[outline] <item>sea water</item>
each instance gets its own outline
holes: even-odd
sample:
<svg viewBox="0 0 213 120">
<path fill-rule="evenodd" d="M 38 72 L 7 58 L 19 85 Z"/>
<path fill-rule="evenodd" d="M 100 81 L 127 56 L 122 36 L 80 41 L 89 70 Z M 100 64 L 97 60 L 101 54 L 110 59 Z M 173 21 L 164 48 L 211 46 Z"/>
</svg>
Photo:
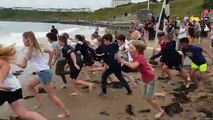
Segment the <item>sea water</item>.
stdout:
<svg viewBox="0 0 213 120">
<path fill-rule="evenodd" d="M 22 40 L 22 34 L 27 31 L 33 31 L 39 43 L 46 43 L 48 42 L 46 36 L 47 33 L 50 32 L 53 24 L 57 30 L 58 28 L 59 34 L 61 34 L 67 32 L 73 39 L 74 35 L 79 34 L 84 35 L 87 40 L 90 40 L 91 38 L 92 32 L 93 34 L 97 26 L 85 26 L 68 24 L 52 23 L 47 23 L 29 22 L 16 22 L 0 21 L 0 44 L 6 45 L 10 45 L 15 44 L 16 48 L 20 48 L 24 47 Z M 100 33 L 104 33 L 104 29 L 106 28 L 99 27 Z"/>
</svg>

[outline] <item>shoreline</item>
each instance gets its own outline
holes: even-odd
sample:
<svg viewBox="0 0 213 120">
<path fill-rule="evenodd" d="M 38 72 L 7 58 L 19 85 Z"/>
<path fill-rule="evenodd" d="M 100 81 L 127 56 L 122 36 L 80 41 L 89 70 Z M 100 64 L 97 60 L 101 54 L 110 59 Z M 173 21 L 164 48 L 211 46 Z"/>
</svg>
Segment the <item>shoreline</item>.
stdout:
<svg viewBox="0 0 213 120">
<path fill-rule="evenodd" d="M 79 25 L 86 26 L 90 26 L 105 27 L 109 27 L 110 21 L 91 21 L 81 20 L 71 21 L 55 20 L 45 20 L 47 21 L 41 20 L 0 20 L 1 21 L 16 22 L 33 22 L 48 23 L 55 23 L 68 24 Z"/>
</svg>

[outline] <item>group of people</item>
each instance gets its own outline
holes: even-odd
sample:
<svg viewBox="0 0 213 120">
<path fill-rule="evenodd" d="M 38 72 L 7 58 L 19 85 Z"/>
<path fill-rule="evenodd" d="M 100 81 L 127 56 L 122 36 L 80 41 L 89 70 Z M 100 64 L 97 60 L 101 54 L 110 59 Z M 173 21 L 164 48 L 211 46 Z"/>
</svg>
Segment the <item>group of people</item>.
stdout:
<svg viewBox="0 0 213 120">
<path fill-rule="evenodd" d="M 60 118 L 66 117 L 70 115 L 70 111 L 57 95 L 54 94 L 52 82 L 52 67 L 55 66 L 55 74 L 61 77 L 63 84 L 61 88 L 68 88 L 66 74 L 69 74 L 72 80 L 71 84 L 73 91 L 70 95 L 75 96 L 82 93 L 78 91 L 79 86 L 88 86 L 90 91 L 97 86 L 93 83 L 87 81 L 92 79 L 93 72 L 102 71 L 102 74 L 100 79 L 101 89 L 98 93 L 99 96 L 103 96 L 107 94 L 107 80 L 113 73 L 125 88 L 127 92 L 126 95 L 132 95 L 133 91 L 124 76 L 128 76 L 128 73 L 137 70 L 141 76 L 140 80 L 144 82 L 143 91 L 143 95 L 146 100 L 157 112 L 154 118 L 159 118 L 164 114 L 164 110 L 159 106 L 153 98 L 154 96 L 163 97 L 167 96 L 165 92 L 157 93 L 154 92 L 154 87 L 156 79 L 168 79 L 172 80 L 171 68 L 175 67 L 179 74 L 185 81 L 186 88 L 189 86 L 190 82 L 194 82 L 197 86 L 198 91 L 204 91 L 198 80 L 197 72 L 198 70 L 201 74 L 198 79 L 205 79 L 203 78 L 213 76 L 213 72 L 208 72 L 206 60 L 202 53 L 203 52 L 207 53 L 212 60 L 213 60 L 212 52 L 198 46 L 191 44 L 188 38 L 184 37 L 179 40 L 183 55 L 180 55 L 176 48 L 176 43 L 170 33 L 159 32 L 157 35 L 161 49 L 160 51 L 155 51 L 150 60 L 153 61 L 160 56 L 158 67 L 162 69 L 162 77 L 157 77 L 154 69 L 145 58 L 144 53 L 148 45 L 142 39 L 134 39 L 128 40 L 125 35 L 118 34 L 114 40 L 112 34 L 107 33 L 102 36 L 100 36 L 97 28 L 94 34 L 92 34 L 92 40 L 89 41 L 82 35 L 77 34 L 71 39 L 67 33 L 59 34 L 54 28 L 50 32 L 46 34 L 47 39 L 51 44 L 51 48 L 43 48 L 38 42 L 33 32 L 29 31 L 23 33 L 23 42 L 26 48 L 23 59 L 20 63 L 16 63 L 14 60 L 16 52 L 14 46 L 0 46 L 0 96 L 5 96 L 0 98 L 0 106 L 5 102 L 8 102 L 15 113 L 20 117 L 25 119 L 40 120 L 47 120 L 43 116 L 35 112 L 28 111 L 22 104 L 22 90 L 20 82 L 12 75 L 11 71 L 10 64 L 14 64 L 23 69 L 27 67 L 28 62 L 32 63 L 36 68 L 38 74 L 28 82 L 28 89 L 35 97 L 39 106 L 34 106 L 37 110 L 43 105 L 40 96 L 35 88 L 39 84 L 43 85 L 50 100 L 63 112 L 57 115 Z M 183 66 L 183 60 L 187 55 L 192 61 L 190 73 L 185 72 Z M 81 77 L 84 72 L 85 76 Z"/>
</svg>

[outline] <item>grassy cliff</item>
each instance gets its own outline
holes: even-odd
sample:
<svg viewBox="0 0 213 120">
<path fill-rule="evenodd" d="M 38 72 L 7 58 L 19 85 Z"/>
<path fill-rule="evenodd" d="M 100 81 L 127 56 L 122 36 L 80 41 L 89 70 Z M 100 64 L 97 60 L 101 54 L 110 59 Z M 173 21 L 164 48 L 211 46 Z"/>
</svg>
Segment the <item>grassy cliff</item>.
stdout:
<svg viewBox="0 0 213 120">
<path fill-rule="evenodd" d="M 115 16 L 120 16 L 124 14 L 126 12 L 130 12 L 131 14 L 135 14 L 138 9 L 146 9 L 147 5 L 144 3 L 138 3 L 136 4 L 132 4 L 121 6 L 119 6 L 115 8 L 105 8 L 97 10 L 96 11 L 92 13 L 80 12 L 70 12 L 66 13 L 56 12 L 40 12 L 36 11 L 18 10 L 4 9 L 0 10 L 0 20 L 13 20 L 32 21 L 59 21 L 57 20 L 64 21 L 72 21 L 80 19 L 93 20 L 111 20 Z M 171 16 L 174 17 L 178 17 L 176 16 L 182 17 L 186 15 L 191 16 L 191 15 L 200 16 L 201 11 L 204 1 L 205 0 L 175 0 L 171 2 L 170 1 L 171 12 Z M 155 15 L 159 15 L 161 9 L 162 3 L 153 3 L 155 4 L 150 4 L 150 9 L 153 10 L 153 11 Z"/>
</svg>

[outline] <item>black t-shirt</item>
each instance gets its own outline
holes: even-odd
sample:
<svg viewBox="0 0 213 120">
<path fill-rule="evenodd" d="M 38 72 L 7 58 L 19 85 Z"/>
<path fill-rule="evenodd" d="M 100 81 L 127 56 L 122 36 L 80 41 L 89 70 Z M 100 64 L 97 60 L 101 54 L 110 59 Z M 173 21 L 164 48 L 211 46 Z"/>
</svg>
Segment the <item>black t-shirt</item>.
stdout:
<svg viewBox="0 0 213 120">
<path fill-rule="evenodd" d="M 166 43 L 166 45 L 165 49 L 163 49 L 162 53 L 162 57 L 165 62 L 168 62 L 170 63 L 173 62 L 171 63 L 175 62 L 179 61 L 177 62 L 181 61 L 181 56 L 176 50 L 176 42 L 173 40 L 169 41 L 171 42 Z"/>
<path fill-rule="evenodd" d="M 73 63 L 72 59 L 70 55 L 72 52 L 75 53 L 74 49 L 70 46 L 69 45 L 65 45 L 62 49 L 63 56 L 65 57 L 68 62 L 69 66 L 70 64 L 74 64 Z"/>
<path fill-rule="evenodd" d="M 82 64 L 81 66 L 82 63 L 81 60 L 81 56 L 76 54 L 75 50 L 70 46 L 69 45 L 65 45 L 62 49 L 63 56 L 65 57 L 68 62 L 68 63 L 70 66 L 74 66 L 74 64 L 70 55 L 72 52 L 76 55 L 77 63 L 81 68 Z"/>
<path fill-rule="evenodd" d="M 203 51 L 204 50 L 200 47 L 195 45 L 189 45 L 189 47 L 185 49 L 183 48 L 182 50 L 183 54 L 188 56 L 192 61 L 193 63 L 197 65 L 201 65 L 206 63 L 206 60 L 202 53 Z"/>
<path fill-rule="evenodd" d="M 97 47 L 99 48 L 96 48 L 95 53 L 96 53 L 96 57 L 95 60 L 97 61 L 101 61 L 103 59 L 105 51 L 106 51 L 106 45 L 104 44 L 100 46 Z"/>
<path fill-rule="evenodd" d="M 104 61 L 108 66 L 112 66 L 118 64 L 117 58 L 116 60 L 115 58 L 115 54 L 118 53 L 119 48 L 118 44 L 114 43 L 110 43 L 112 44 L 106 45 L 105 53 L 104 51 L 105 55 L 104 53 Z"/>
<path fill-rule="evenodd" d="M 58 34 L 58 30 L 56 28 L 52 28 L 51 31 L 51 32 L 56 34 L 57 35 Z"/>
<path fill-rule="evenodd" d="M 167 33 L 171 33 L 172 29 L 176 28 L 175 27 L 175 25 L 173 24 L 169 24 L 167 27 Z"/>
<path fill-rule="evenodd" d="M 75 51 L 80 51 L 80 53 L 81 53 L 83 57 L 83 61 L 86 63 L 90 63 L 92 60 L 92 53 L 89 52 L 89 47 L 84 43 L 82 44 L 77 44 L 75 48 Z"/>
</svg>

